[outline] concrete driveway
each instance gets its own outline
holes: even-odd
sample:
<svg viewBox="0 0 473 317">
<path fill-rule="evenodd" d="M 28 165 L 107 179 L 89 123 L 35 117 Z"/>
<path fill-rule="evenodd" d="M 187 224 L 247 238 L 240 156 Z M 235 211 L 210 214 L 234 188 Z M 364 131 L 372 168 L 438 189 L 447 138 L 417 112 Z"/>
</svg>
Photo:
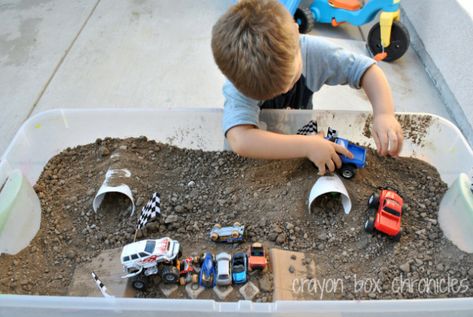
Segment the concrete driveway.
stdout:
<svg viewBox="0 0 473 317">
<path fill-rule="evenodd" d="M 20 0 L 3 2 L 0 6 L 0 103 L 2 111 L 0 117 L 0 153 L 3 153 L 21 124 L 31 115 L 53 108 L 98 108 L 111 107 L 118 108 L 131 107 L 150 108 L 201 107 L 221 108 L 223 104 L 221 89 L 224 78 L 214 64 L 210 49 L 210 30 L 215 21 L 231 4 L 232 0 L 173 1 L 131 0 L 127 1 L 95 0 L 62 1 L 58 0 Z M 380 63 L 387 75 L 392 87 L 397 110 L 434 113 L 450 119 L 446 110 L 415 52 L 411 48 L 403 58 L 392 64 Z M 325 87 L 315 95 L 315 103 L 318 108 L 329 109 L 371 109 L 363 92 L 339 86 L 335 87 Z M 368 27 L 360 29 L 347 25 L 334 29 L 330 26 L 317 25 L 312 33 L 330 38 L 341 46 L 366 54 L 363 38 Z"/>
</svg>

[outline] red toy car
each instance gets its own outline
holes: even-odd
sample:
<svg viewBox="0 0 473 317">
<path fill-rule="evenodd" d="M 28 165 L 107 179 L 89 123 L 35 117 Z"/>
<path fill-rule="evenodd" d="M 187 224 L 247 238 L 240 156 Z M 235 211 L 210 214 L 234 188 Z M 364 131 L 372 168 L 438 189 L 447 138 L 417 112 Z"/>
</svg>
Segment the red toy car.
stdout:
<svg viewBox="0 0 473 317">
<path fill-rule="evenodd" d="M 381 189 L 380 194 L 374 193 L 369 197 L 368 206 L 368 218 L 365 223 L 365 230 L 370 233 L 374 232 L 375 229 L 386 234 L 396 241 L 400 241 L 401 231 L 401 219 L 403 208 L 403 200 L 397 192 L 387 189 Z"/>
<path fill-rule="evenodd" d="M 265 249 L 262 243 L 256 242 L 249 247 L 247 254 L 248 256 L 248 269 L 249 271 L 256 270 L 256 269 L 264 271 L 265 270 L 267 266 L 267 262 Z"/>
<path fill-rule="evenodd" d="M 190 282 L 194 283 L 198 283 L 198 274 L 194 268 L 194 264 L 196 264 L 200 261 L 198 257 L 188 257 L 184 259 L 182 259 L 177 261 L 176 266 L 179 271 L 180 278 L 179 279 L 179 283 L 183 286 Z"/>
</svg>

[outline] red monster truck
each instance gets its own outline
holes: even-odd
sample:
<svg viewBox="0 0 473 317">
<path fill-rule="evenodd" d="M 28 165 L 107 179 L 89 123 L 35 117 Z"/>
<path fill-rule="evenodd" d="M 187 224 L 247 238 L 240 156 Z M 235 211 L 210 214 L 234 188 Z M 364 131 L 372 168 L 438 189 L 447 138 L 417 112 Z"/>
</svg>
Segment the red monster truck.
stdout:
<svg viewBox="0 0 473 317">
<path fill-rule="evenodd" d="M 375 229 L 386 234 L 395 241 L 399 241 L 401 236 L 401 218 L 404 206 L 404 203 L 402 197 L 394 191 L 389 189 L 381 189 L 380 193 L 374 193 L 369 197 L 368 204 L 368 218 L 365 223 L 365 230 L 370 233 L 373 233 Z"/>
</svg>

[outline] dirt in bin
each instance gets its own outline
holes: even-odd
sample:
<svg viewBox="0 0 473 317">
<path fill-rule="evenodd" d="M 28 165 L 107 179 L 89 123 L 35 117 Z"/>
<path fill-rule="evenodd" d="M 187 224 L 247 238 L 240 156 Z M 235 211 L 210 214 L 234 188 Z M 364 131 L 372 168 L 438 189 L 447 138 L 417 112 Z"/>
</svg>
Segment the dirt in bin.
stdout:
<svg viewBox="0 0 473 317">
<path fill-rule="evenodd" d="M 307 209 L 308 194 L 317 178 L 315 166 L 307 160 L 266 161 L 242 158 L 230 152 L 208 152 L 182 149 L 148 140 L 143 137 L 122 140 L 109 138 L 90 144 L 67 149 L 49 161 L 35 187 L 42 204 L 42 221 L 40 230 L 30 246 L 15 256 L 0 255 L 0 292 L 16 294 L 66 295 L 76 266 L 90 261 L 103 250 L 120 247 L 132 242 L 139 212 L 154 191 L 160 192 L 162 215 L 149 223 L 140 237 L 156 238 L 169 236 L 182 242 L 184 256 L 208 250 L 234 252 L 245 249 L 251 241 L 263 241 L 267 246 L 315 254 L 317 278 L 307 289 L 296 288 L 294 292 L 307 292 L 311 299 L 375 299 L 461 297 L 473 296 L 473 256 L 460 251 L 444 237 L 437 221 L 438 205 L 447 187 L 441 180 L 436 169 L 422 161 L 410 158 L 382 158 L 369 149 L 366 168 L 360 170 L 352 180 L 343 180 L 354 204 L 349 215 L 344 214 L 339 198 L 331 196 L 319 198 L 310 215 Z M 403 234 L 400 242 L 394 242 L 382 234 L 367 234 L 364 230 L 367 199 L 380 186 L 392 186 L 401 193 L 408 207 L 402 219 Z M 133 175 L 127 180 L 136 200 L 137 211 L 131 219 L 129 201 L 121 196 L 107 195 L 97 214 L 92 210 L 92 201 L 109 168 L 129 170 Z M 246 225 L 247 241 L 239 245 L 215 245 L 208 239 L 208 232 L 215 223 L 229 225 L 238 222 Z M 250 279 L 261 291 L 253 300 L 272 301 L 272 278 L 268 273 L 251 275 Z M 137 297 L 164 297 L 159 289 L 153 285 L 145 292 L 137 292 Z M 239 300 L 237 295 L 229 300 Z"/>
</svg>

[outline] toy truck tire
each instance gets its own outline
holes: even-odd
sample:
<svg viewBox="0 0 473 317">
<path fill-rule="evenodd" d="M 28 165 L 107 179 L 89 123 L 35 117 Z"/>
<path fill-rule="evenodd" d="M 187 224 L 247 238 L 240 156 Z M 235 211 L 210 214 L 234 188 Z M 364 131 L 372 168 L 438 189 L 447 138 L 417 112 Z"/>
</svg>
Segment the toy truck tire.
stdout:
<svg viewBox="0 0 473 317">
<path fill-rule="evenodd" d="M 297 24 L 298 24 L 299 28 L 299 33 L 303 34 L 308 33 L 312 30 L 313 26 L 313 16 L 311 11 L 309 8 L 303 7 L 305 8 L 297 8 L 294 14 L 294 19 Z"/>
<path fill-rule="evenodd" d="M 219 236 L 218 234 L 214 232 L 214 233 L 211 234 L 211 240 L 215 242 L 218 241 L 219 237 Z"/>
<path fill-rule="evenodd" d="M 231 236 L 234 240 L 235 239 L 239 238 L 240 235 L 238 231 L 232 231 Z"/>
<path fill-rule="evenodd" d="M 389 62 L 393 61 L 403 56 L 409 47 L 410 39 L 409 33 L 407 29 L 400 23 L 394 20 L 393 23 L 391 33 L 391 44 L 384 49 L 387 55 L 384 61 Z M 381 33 L 380 28 L 380 24 L 376 23 L 370 30 L 368 35 L 367 42 L 368 47 L 372 54 L 375 55 L 382 52 L 381 40 L 380 35 Z"/>
<path fill-rule="evenodd" d="M 365 231 L 369 233 L 373 233 L 374 231 L 374 224 L 375 220 L 376 212 L 374 209 L 370 209 L 368 212 L 368 218 L 365 223 L 364 226 Z"/>
<path fill-rule="evenodd" d="M 371 208 L 378 208 L 379 204 L 379 194 L 375 193 L 374 193 L 369 197 L 368 202 L 368 207 Z"/>
<path fill-rule="evenodd" d="M 179 279 L 179 272 L 177 268 L 173 266 L 166 266 L 162 268 L 161 277 L 162 279 L 165 283 L 170 284 L 177 283 L 177 282 Z"/>
<path fill-rule="evenodd" d="M 356 172 L 356 167 L 350 164 L 343 164 L 341 168 L 339 170 L 340 175 L 346 179 L 350 179 L 354 177 Z"/>
<path fill-rule="evenodd" d="M 392 240 L 396 242 L 399 242 L 401 238 L 401 233 L 403 232 L 399 231 L 399 233 L 394 236 L 390 237 L 391 239 Z"/>
<path fill-rule="evenodd" d="M 366 232 L 371 233 L 373 233 L 374 229 L 374 219 L 372 218 L 368 218 L 365 223 L 364 227 Z"/>
<path fill-rule="evenodd" d="M 146 283 L 143 279 L 139 278 L 133 278 L 132 282 L 131 283 L 132 286 L 135 290 L 142 291 L 146 289 Z"/>
</svg>

